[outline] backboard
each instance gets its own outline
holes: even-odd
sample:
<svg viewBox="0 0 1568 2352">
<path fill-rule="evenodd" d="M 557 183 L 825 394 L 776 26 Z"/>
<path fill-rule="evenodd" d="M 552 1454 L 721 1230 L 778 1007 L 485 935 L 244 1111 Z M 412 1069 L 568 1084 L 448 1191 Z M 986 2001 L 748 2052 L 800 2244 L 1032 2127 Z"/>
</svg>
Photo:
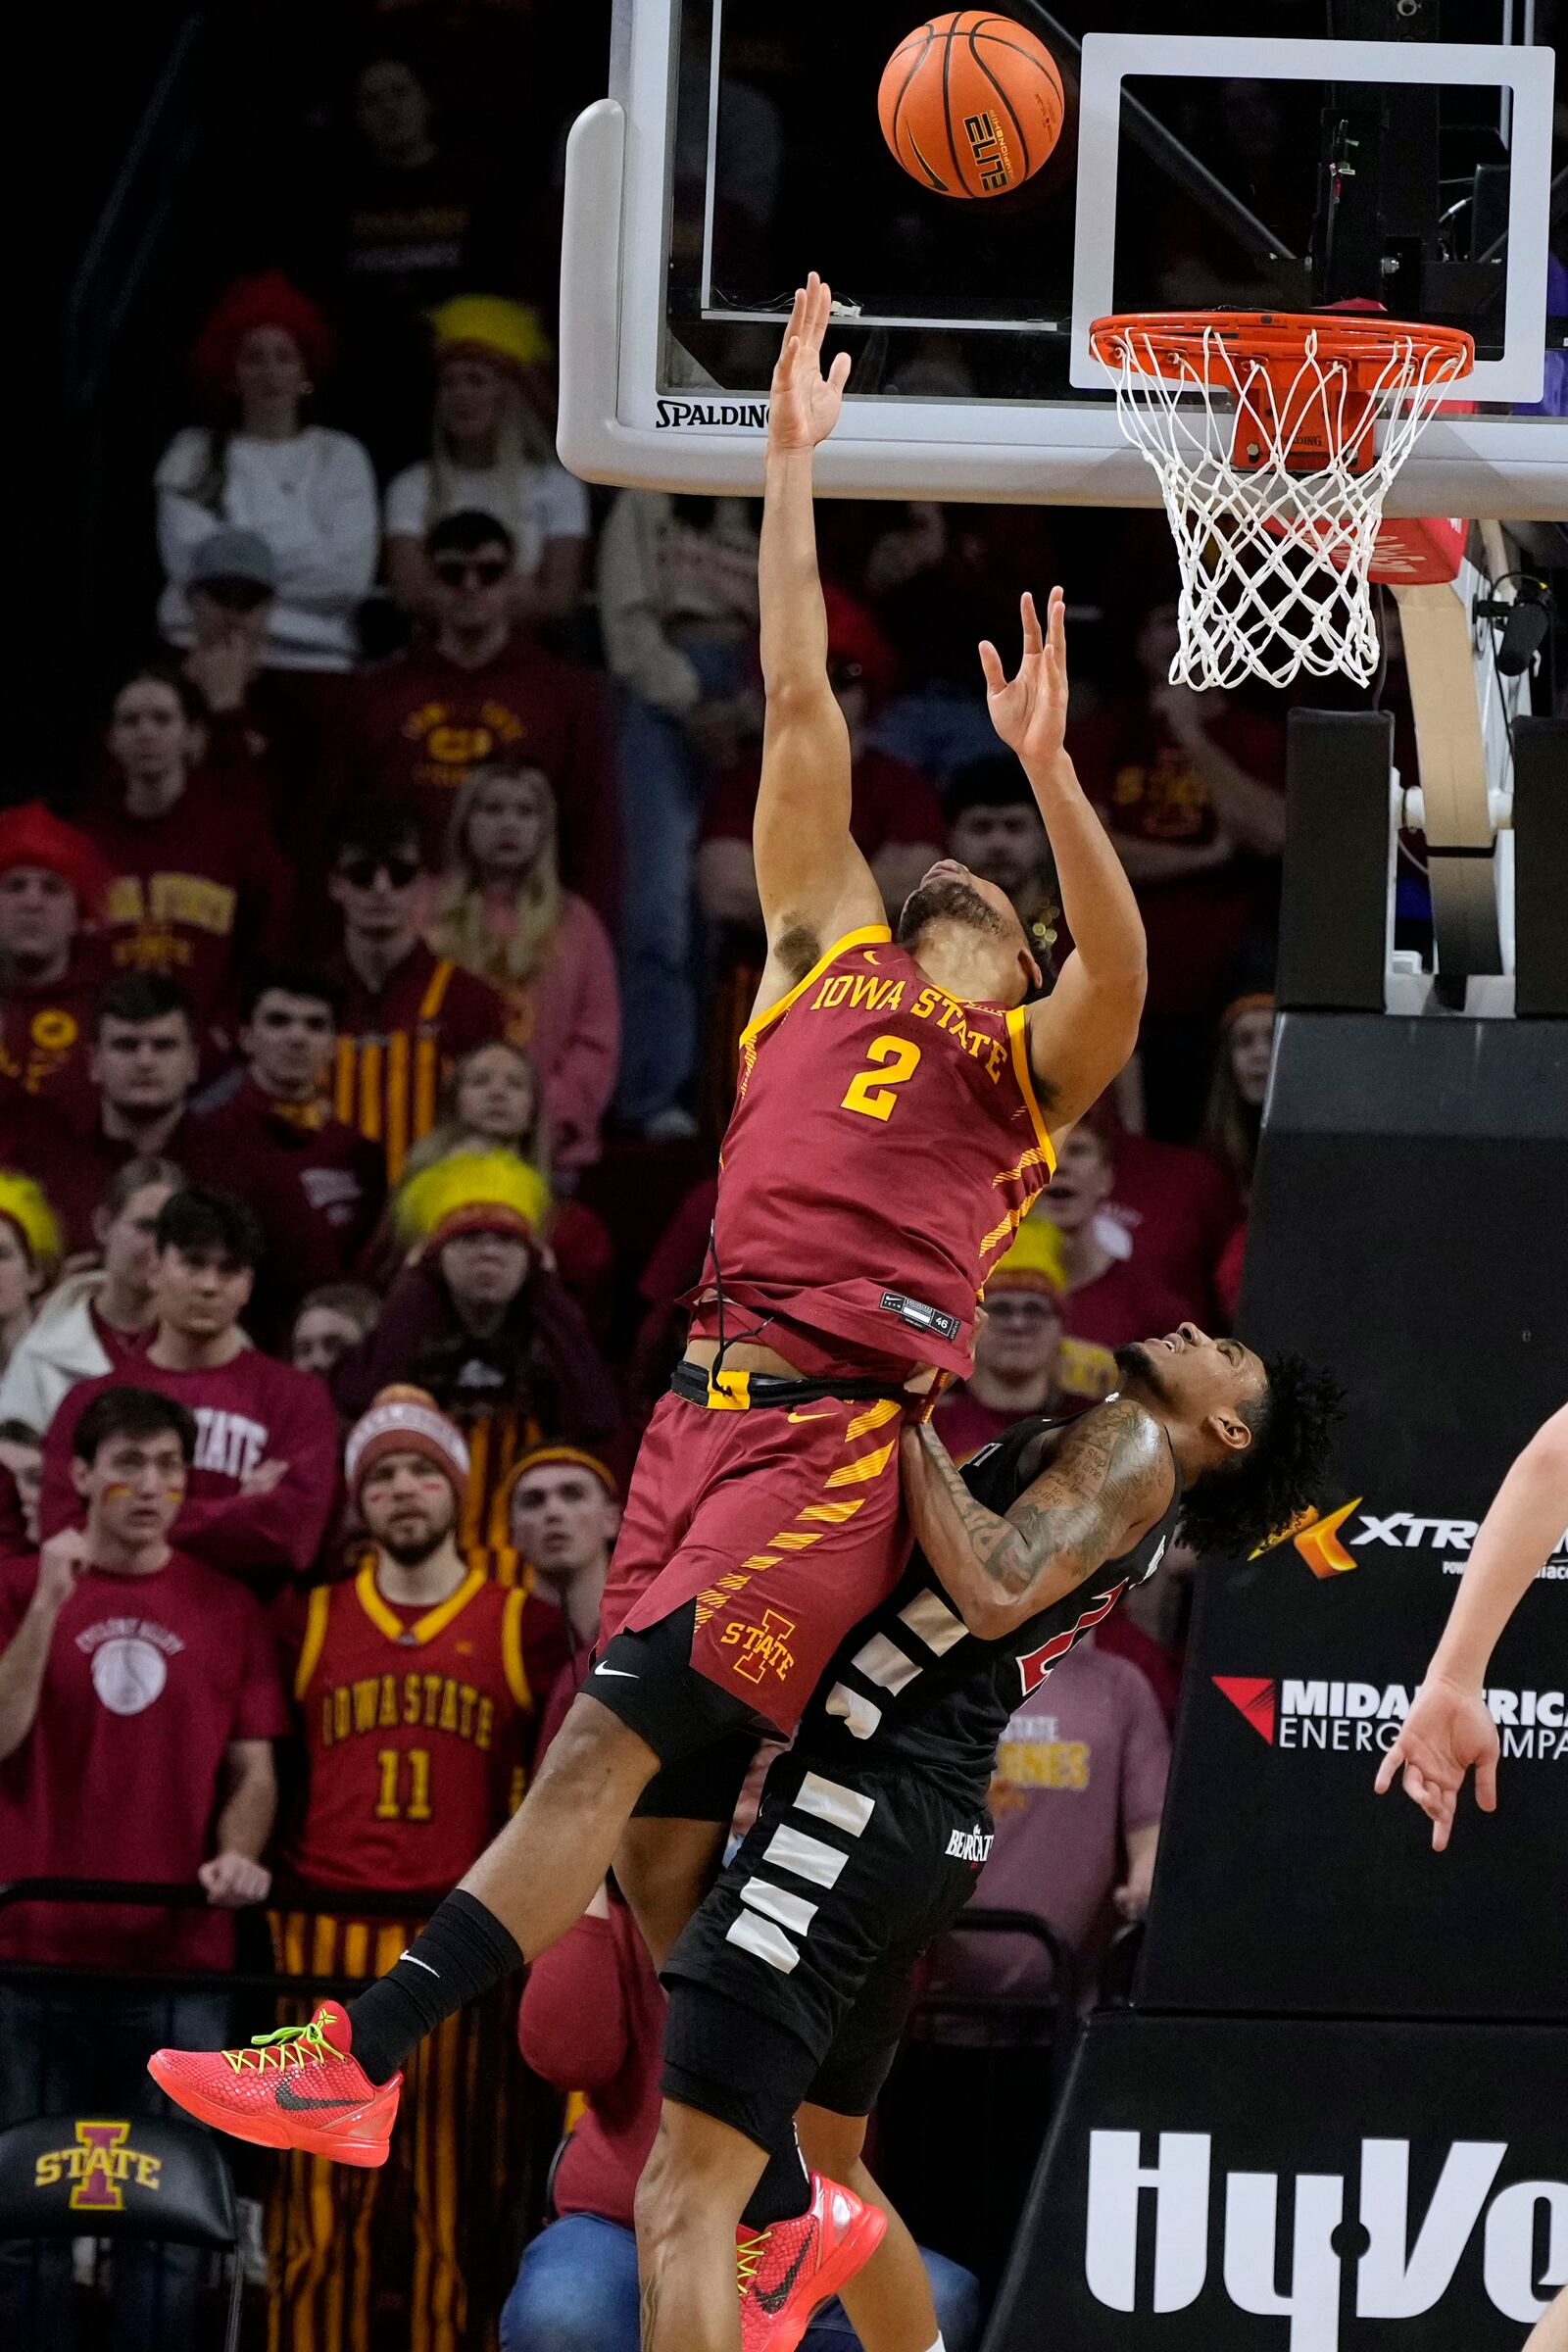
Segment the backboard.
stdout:
<svg viewBox="0 0 1568 2352">
<path fill-rule="evenodd" d="M 768 377 L 793 287 L 814 267 L 832 283 L 855 370 L 843 423 L 822 454 L 818 481 L 830 493 L 1106 505 L 1157 504 L 1155 477 L 1119 436 L 1111 391 L 1086 349 L 1089 320 L 1105 311 L 1217 306 L 1298 311 L 1359 296 L 1400 317 L 1473 332 L 1479 361 L 1464 412 L 1436 420 L 1395 487 L 1391 514 L 1568 516 L 1568 140 L 1555 114 L 1550 0 L 1192 0 L 1178 37 L 1158 0 L 1004 0 L 1055 54 L 1068 93 L 1067 122 L 1056 150 L 1030 183 L 1002 198 L 964 203 L 928 192 L 902 172 L 881 141 L 874 99 L 883 63 L 919 18 L 910 0 L 797 0 L 786 16 L 762 0 L 617 0 L 612 94 L 578 121 L 569 146 L 563 293 L 561 453 L 583 477 L 686 490 L 758 490 Z"/>
</svg>

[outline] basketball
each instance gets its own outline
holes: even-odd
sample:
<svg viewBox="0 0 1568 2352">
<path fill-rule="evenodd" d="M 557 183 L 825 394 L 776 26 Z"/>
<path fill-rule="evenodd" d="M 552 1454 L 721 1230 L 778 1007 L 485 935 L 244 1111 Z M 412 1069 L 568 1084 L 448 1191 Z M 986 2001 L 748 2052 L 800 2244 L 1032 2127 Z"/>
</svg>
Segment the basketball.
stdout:
<svg viewBox="0 0 1568 2352">
<path fill-rule="evenodd" d="M 982 198 L 1005 193 L 1029 179 L 1054 150 L 1061 130 L 1065 104 L 1060 73 L 1052 52 L 1029 30 L 1006 17 L 983 11 L 961 11 L 929 20 L 899 45 L 884 70 L 878 92 L 879 119 L 886 142 L 899 164 L 923 186 L 952 197 Z"/>
</svg>

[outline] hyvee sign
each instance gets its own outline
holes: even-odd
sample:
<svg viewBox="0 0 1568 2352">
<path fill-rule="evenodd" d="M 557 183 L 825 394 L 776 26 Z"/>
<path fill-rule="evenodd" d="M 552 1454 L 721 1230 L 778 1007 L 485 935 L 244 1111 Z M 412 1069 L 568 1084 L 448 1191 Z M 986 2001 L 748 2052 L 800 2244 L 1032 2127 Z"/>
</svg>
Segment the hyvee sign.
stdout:
<svg viewBox="0 0 1568 2352">
<path fill-rule="evenodd" d="M 1568 2101 L 1568 2035 L 1536 2030 L 1223 2021 L 1102 2013 L 1092 2020 L 1041 2167 L 999 2305 L 987 2352 L 1037 2352 L 1042 2343 L 1071 2344 L 1077 2352 L 1511 2352 L 1568 2276 L 1568 2153 L 1559 2123 Z"/>
</svg>

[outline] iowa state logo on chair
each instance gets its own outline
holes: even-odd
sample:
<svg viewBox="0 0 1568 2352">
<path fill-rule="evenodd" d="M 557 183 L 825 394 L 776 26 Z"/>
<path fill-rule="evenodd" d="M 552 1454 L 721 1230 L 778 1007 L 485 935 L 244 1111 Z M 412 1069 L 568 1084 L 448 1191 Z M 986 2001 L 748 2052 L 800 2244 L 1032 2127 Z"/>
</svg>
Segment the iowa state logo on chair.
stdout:
<svg viewBox="0 0 1568 2352">
<path fill-rule="evenodd" d="M 140 2188 L 157 2191 L 161 2184 L 162 2158 L 138 2150 L 130 2144 L 130 2121 L 78 2119 L 74 2126 L 74 2142 L 69 2146 L 40 2152 L 34 2160 L 34 2186 L 42 2190 L 69 2180 L 71 2208 L 87 2211 L 123 2211 L 125 2182 L 132 2181 Z"/>
</svg>

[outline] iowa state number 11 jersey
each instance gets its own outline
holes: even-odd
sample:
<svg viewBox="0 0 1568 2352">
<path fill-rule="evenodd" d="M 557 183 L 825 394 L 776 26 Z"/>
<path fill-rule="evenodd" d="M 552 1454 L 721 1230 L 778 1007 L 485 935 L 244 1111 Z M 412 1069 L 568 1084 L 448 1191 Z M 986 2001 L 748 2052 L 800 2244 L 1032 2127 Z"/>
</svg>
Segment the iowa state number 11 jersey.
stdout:
<svg viewBox="0 0 1568 2352">
<path fill-rule="evenodd" d="M 998 1641 L 971 1636 L 918 1549 L 892 1596 L 849 1634 L 824 1674 L 796 1738 L 795 1750 L 838 1777 L 906 1767 L 962 1802 L 984 1806 L 1001 1737 L 1011 1715 L 1086 1634 L 1108 1617 L 1126 1592 L 1153 1575 L 1174 1536 L 1180 1513 L 1179 1480 L 1166 1514 L 1132 1550 L 1095 1570 L 1080 1588 Z M 1047 1466 L 1062 1434 L 1075 1421 L 1031 1416 L 976 1454 L 961 1472 L 969 1491 L 989 1509 L 1003 1516 Z"/>
<path fill-rule="evenodd" d="M 1030 1071 L 1025 1009 L 958 1001 L 934 984 L 882 925 L 838 941 L 783 999 L 757 1017 L 742 1036 L 738 1101 L 723 1145 L 712 1249 L 704 1278 L 755 1317 L 772 1312 L 843 1340 L 855 1350 L 968 1372 L 978 1293 L 1055 1163 Z"/>
</svg>

